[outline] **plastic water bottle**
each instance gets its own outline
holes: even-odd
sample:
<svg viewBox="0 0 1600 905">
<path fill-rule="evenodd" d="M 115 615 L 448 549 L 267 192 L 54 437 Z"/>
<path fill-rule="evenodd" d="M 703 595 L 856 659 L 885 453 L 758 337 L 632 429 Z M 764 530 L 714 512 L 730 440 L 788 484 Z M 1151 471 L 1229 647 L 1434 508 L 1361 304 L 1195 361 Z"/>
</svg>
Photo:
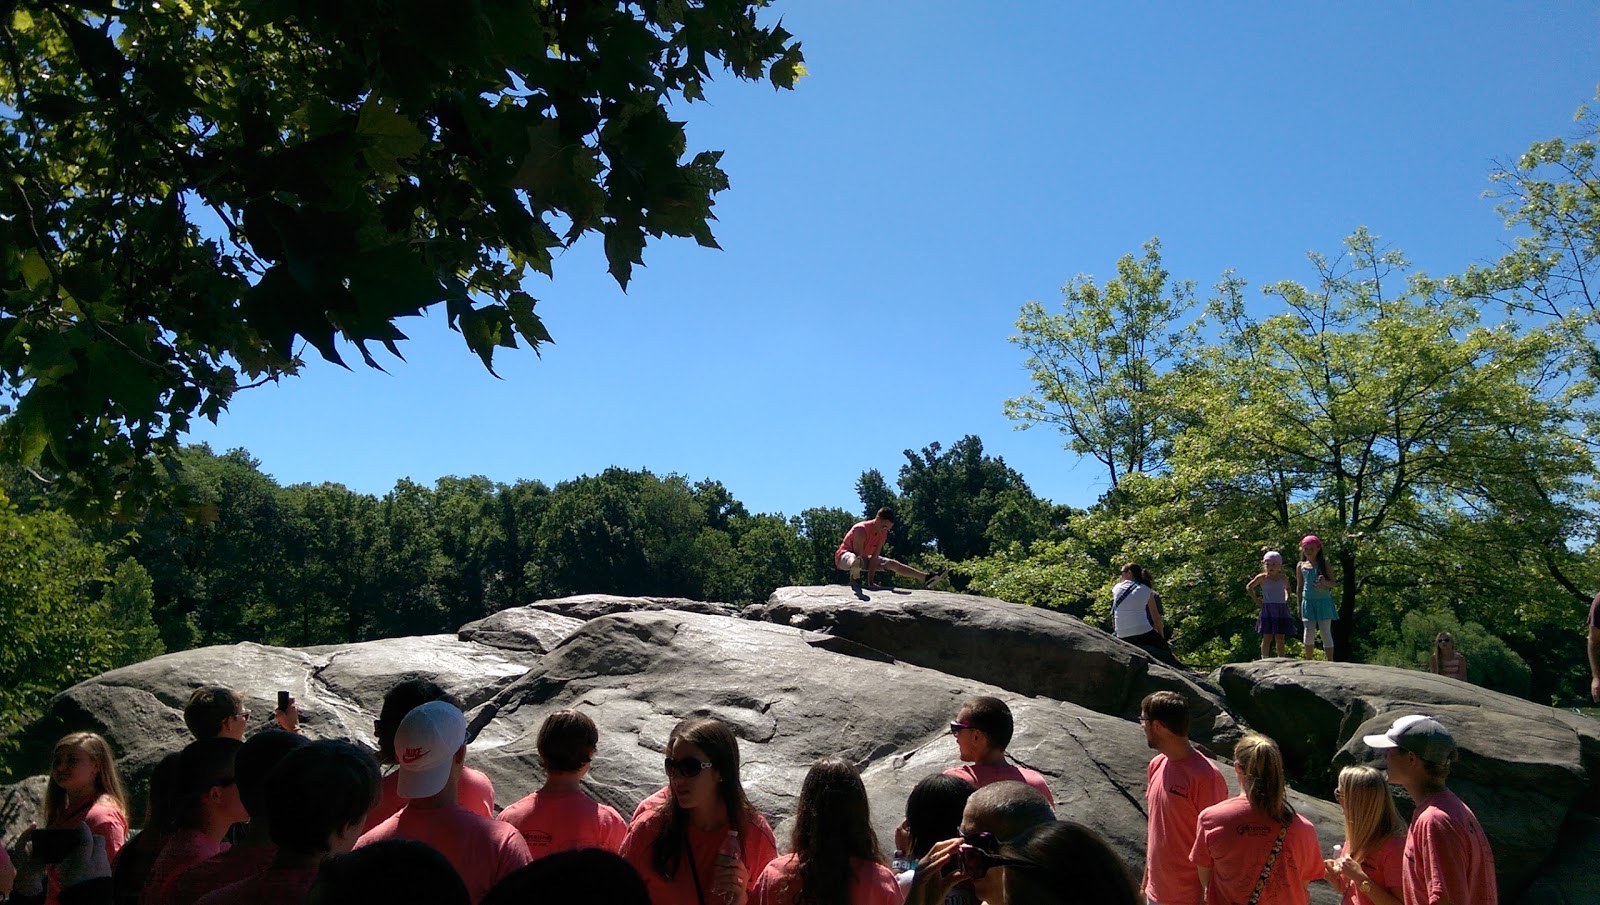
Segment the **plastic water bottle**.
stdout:
<svg viewBox="0 0 1600 905">
<path fill-rule="evenodd" d="M 719 886 L 731 885 L 734 873 L 742 861 L 742 848 L 738 831 L 730 828 L 717 854 L 716 863 L 719 873 Z M 724 889 L 720 895 L 724 902 L 729 902 L 737 898 L 737 890 Z"/>
<path fill-rule="evenodd" d="M 899 850 L 895 850 L 892 861 L 892 869 L 897 874 L 903 873 L 915 868 L 916 862 L 908 859 L 903 851 Z"/>
</svg>

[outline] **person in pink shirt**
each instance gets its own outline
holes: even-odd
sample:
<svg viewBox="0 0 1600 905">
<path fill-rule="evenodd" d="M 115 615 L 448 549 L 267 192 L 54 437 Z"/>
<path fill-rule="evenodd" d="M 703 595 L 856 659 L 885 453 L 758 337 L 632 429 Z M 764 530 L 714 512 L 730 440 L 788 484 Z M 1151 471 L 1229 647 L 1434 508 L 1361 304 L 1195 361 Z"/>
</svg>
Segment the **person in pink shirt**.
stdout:
<svg viewBox="0 0 1600 905">
<path fill-rule="evenodd" d="M 842 905 L 901 905 L 901 893 L 894 872 L 886 865 L 872 826 L 866 790 L 857 769 L 849 762 L 836 757 L 817 760 L 806 774 L 796 806 L 789 854 L 776 857 L 761 872 L 750 895 L 754 905 L 794 905 L 798 902 L 835 903 Z"/>
<path fill-rule="evenodd" d="M 236 785 L 235 760 L 242 743 L 234 739 L 221 736 L 194 741 L 180 752 L 177 776 L 177 812 L 176 829 L 169 837 L 151 868 L 140 898 L 141 905 L 168 905 L 171 885 L 183 871 L 214 856 L 225 849 L 224 837 L 233 825 L 248 819 Z"/>
<path fill-rule="evenodd" d="M 204 895 L 265 870 L 277 854 L 270 837 L 265 797 L 266 775 L 293 749 L 307 743 L 307 739 L 298 734 L 272 729 L 258 733 L 243 744 L 235 758 L 235 776 L 241 802 L 249 816 L 242 839 L 222 852 L 183 871 L 169 886 L 168 897 L 169 905 L 191 905 Z"/>
<path fill-rule="evenodd" d="M 1286 798 L 1284 765 L 1276 743 L 1261 734 L 1249 733 L 1234 746 L 1234 767 L 1242 794 L 1202 810 L 1198 819 L 1196 838 L 1190 854 L 1209 903 L 1244 903 L 1254 901 L 1261 905 L 1308 905 L 1309 883 L 1323 877 L 1325 868 L 1314 827 L 1291 807 Z"/>
<path fill-rule="evenodd" d="M 416 678 L 399 683 L 386 694 L 379 716 L 374 725 L 380 763 L 387 766 L 398 764 L 394 748 L 394 735 L 401 721 L 414 708 L 430 701 L 444 701 L 460 708 L 460 702 L 436 683 L 426 679 Z M 458 805 L 485 818 L 494 816 L 494 791 L 492 783 L 485 774 L 470 767 L 464 767 L 457 787 Z M 406 802 L 397 792 L 399 770 L 391 770 L 383 779 L 379 802 L 369 811 L 366 829 L 371 830 L 404 807 Z"/>
<path fill-rule="evenodd" d="M 1363 736 L 1366 745 L 1385 752 L 1388 783 L 1402 785 L 1416 805 L 1404 847 L 1401 889 L 1406 905 L 1497 905 L 1498 895 L 1493 854 L 1488 839 L 1472 810 L 1446 786 L 1450 768 L 1460 755 L 1452 736 L 1439 721 L 1425 716 L 1409 715 L 1397 718 L 1385 734 Z"/>
<path fill-rule="evenodd" d="M 843 538 L 835 554 L 834 563 L 837 569 L 849 572 L 851 587 L 859 596 L 862 592 L 862 572 L 866 572 L 866 589 L 876 591 L 883 589 L 875 583 L 876 572 L 881 568 L 921 582 L 926 586 L 933 584 L 944 572 L 929 573 L 881 555 L 880 552 L 896 520 L 893 510 L 887 506 L 876 511 L 874 518 L 854 524 Z"/>
<path fill-rule="evenodd" d="M 1402 881 L 1406 824 L 1400 816 L 1382 773 L 1371 766 L 1351 766 L 1341 770 L 1334 795 L 1343 812 L 1345 833 L 1342 849 L 1335 852 L 1335 857 L 1325 861 L 1327 882 L 1342 893 L 1341 905 L 1403 905 Z"/>
<path fill-rule="evenodd" d="M 43 812 L 44 825 L 51 829 L 64 829 L 85 823 L 93 835 L 102 838 L 109 863 L 114 863 L 127 837 L 127 796 L 108 743 L 99 735 L 89 732 L 68 734 L 56 743 L 50 780 L 46 790 Z M 56 870 L 47 871 L 46 905 L 54 905 L 58 900 L 60 880 Z"/>
<path fill-rule="evenodd" d="M 631 826 L 620 853 L 643 877 L 654 905 L 745 905 L 756 879 L 777 854 L 775 838 L 766 820 L 749 804 L 739 777 L 740 759 L 738 742 L 728 725 L 709 717 L 692 717 L 679 722 L 669 735 L 664 762 L 672 796 Z M 724 846 L 737 856 L 722 857 Z"/>
<path fill-rule="evenodd" d="M 1188 703 L 1179 693 L 1158 690 L 1141 701 L 1140 721 L 1149 748 L 1159 751 L 1148 765 L 1146 794 L 1148 814 L 1146 864 L 1141 890 L 1152 905 L 1203 905 L 1204 889 L 1189 855 L 1195 842 L 1197 821 L 1201 811 L 1229 797 L 1227 782 L 1216 765 L 1189 741 L 1190 715 Z"/>
<path fill-rule="evenodd" d="M 199 905 L 302 905 L 324 860 L 351 851 L 361 834 L 365 816 L 377 797 L 379 781 L 378 765 L 368 753 L 344 741 L 324 740 L 306 744 L 288 753 L 266 779 L 263 824 L 268 828 L 274 855 L 269 865 L 251 875 L 215 890 L 199 899 Z"/>
<path fill-rule="evenodd" d="M 967 765 L 943 771 L 948 775 L 963 779 L 977 788 L 999 781 L 1022 781 L 1036 789 L 1054 806 L 1055 800 L 1049 785 L 1041 774 L 1031 769 L 1011 764 L 1007 760 L 1006 750 L 1012 738 L 1014 727 L 1012 714 L 1008 706 L 998 698 L 982 696 L 966 701 L 949 728 L 957 743 L 959 756 Z"/>
<path fill-rule="evenodd" d="M 414 708 L 398 723 L 393 745 L 399 762 L 397 793 L 409 803 L 400 811 L 360 837 L 357 849 L 387 839 L 408 839 L 423 842 L 439 850 L 456 869 L 467 888 L 472 902 L 478 902 L 498 880 L 532 860 L 522 838 L 512 826 L 470 811 L 458 804 L 458 786 L 464 767 L 467 742 L 467 723 L 461 710 L 447 701 L 432 701 Z"/>
<path fill-rule="evenodd" d="M 526 842 L 531 857 L 536 860 L 551 853 L 578 848 L 598 848 L 613 852 L 619 851 L 628 827 L 617 811 L 590 798 L 579 785 L 589 771 L 598 741 L 597 727 L 588 716 L 575 710 L 559 710 L 547 717 L 541 726 L 536 742 L 541 764 L 546 771 L 547 779 L 541 788 L 506 808 L 498 819 L 516 828 Z"/>
</svg>

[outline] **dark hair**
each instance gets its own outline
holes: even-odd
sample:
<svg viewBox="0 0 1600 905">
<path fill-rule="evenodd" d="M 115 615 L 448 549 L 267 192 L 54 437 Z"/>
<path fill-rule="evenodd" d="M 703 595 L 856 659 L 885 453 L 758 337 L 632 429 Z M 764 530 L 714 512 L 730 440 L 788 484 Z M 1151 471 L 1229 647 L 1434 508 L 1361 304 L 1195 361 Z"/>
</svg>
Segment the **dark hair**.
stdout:
<svg viewBox="0 0 1600 905">
<path fill-rule="evenodd" d="M 875 514 L 875 518 L 887 520 L 891 522 L 898 522 L 895 511 L 889 506 L 879 507 Z"/>
<path fill-rule="evenodd" d="M 426 903 L 430 905 L 471 905 L 470 896 L 462 879 L 444 855 L 425 843 L 390 838 L 323 861 L 307 900 L 308 905 L 395 905 L 399 903 Z"/>
<path fill-rule="evenodd" d="M 1152 692 L 1142 700 L 1139 714 L 1147 720 L 1159 722 L 1176 735 L 1187 737 L 1190 729 L 1191 718 L 1188 703 L 1182 695 L 1170 690 Z"/>
<path fill-rule="evenodd" d="M 676 742 L 682 742 L 699 748 L 719 774 L 718 797 L 726 809 L 729 828 L 743 833 L 746 824 L 754 812 L 745 795 L 739 775 L 740 753 L 736 736 L 726 724 L 714 717 L 688 717 L 678 723 L 669 734 L 667 749 L 669 753 Z M 679 866 L 681 852 L 687 847 L 688 814 L 678 807 L 675 795 L 669 795 L 660 809 L 664 814 L 664 824 L 653 845 L 651 866 L 665 878 L 673 878 Z"/>
<path fill-rule="evenodd" d="M 445 701 L 463 710 L 460 701 L 435 682 L 424 678 L 411 678 L 396 685 L 386 694 L 375 726 L 378 745 L 378 755 L 381 763 L 394 764 L 398 762 L 393 747 L 395 733 L 404 717 L 419 705 L 437 700 Z"/>
<path fill-rule="evenodd" d="M 232 689 L 215 685 L 198 687 L 191 695 L 183 710 L 183 718 L 186 726 L 196 739 L 212 738 L 220 734 L 225 721 L 240 711 L 243 699 Z"/>
<path fill-rule="evenodd" d="M 141 834 L 164 835 L 177 829 L 179 804 L 181 765 L 181 752 L 169 752 L 155 765 L 148 783 L 148 794 Z"/>
<path fill-rule="evenodd" d="M 925 777 L 917 783 L 908 797 L 905 808 L 905 819 L 912 842 L 911 857 L 919 859 L 939 841 L 952 838 L 958 834 L 964 808 L 975 788 L 971 783 L 959 777 L 937 772 Z"/>
<path fill-rule="evenodd" d="M 362 821 L 377 799 L 380 785 L 378 766 L 370 754 L 351 743 L 335 740 L 323 740 L 309 743 L 288 753 L 266 779 L 267 812 L 271 841 L 282 850 L 307 855 L 329 851 L 329 836 Z"/>
<path fill-rule="evenodd" d="M 982 696 L 969 699 L 962 709 L 967 712 L 968 725 L 985 733 L 990 747 L 996 749 L 1005 749 L 1011 741 L 1014 729 L 1013 717 L 1009 707 L 1000 699 L 988 696 Z"/>
<path fill-rule="evenodd" d="M 567 905 L 651 905 L 647 887 L 634 866 L 619 855 L 602 849 L 590 848 L 562 851 L 543 857 L 508 874 L 497 883 L 481 901 L 480 905 L 523 905 L 533 902 Z"/>
<path fill-rule="evenodd" d="M 201 803 L 206 793 L 216 786 L 232 783 L 236 778 L 236 756 L 244 744 L 236 739 L 221 737 L 209 737 L 193 741 L 181 751 L 179 759 L 176 827 L 192 829 L 198 827 L 201 819 Z"/>
<path fill-rule="evenodd" d="M 590 762 L 598 743 L 598 732 L 593 720 L 579 711 L 567 709 L 553 712 L 542 723 L 537 738 L 537 750 L 547 773 L 568 773 L 577 771 Z"/>
<path fill-rule="evenodd" d="M 1131 874 L 1122 859 L 1099 833 L 1081 824 L 1070 821 L 1056 821 L 1031 828 L 1009 843 L 1002 845 L 1000 854 L 1013 864 L 1005 873 L 1005 892 L 1008 905 L 1138 905 L 1142 902 Z"/>
<path fill-rule="evenodd" d="M 857 768 L 837 756 L 815 761 L 804 779 L 794 814 L 790 851 L 797 857 L 796 872 L 800 888 L 793 901 L 797 905 L 827 905 L 849 902 L 853 859 L 882 863 L 883 859 L 871 822 L 867 794 Z"/>
<path fill-rule="evenodd" d="M 268 775 L 285 755 L 308 742 L 303 736 L 274 728 L 260 732 L 245 741 L 238 751 L 235 762 L 235 773 L 241 802 L 253 820 L 265 817 L 264 783 Z"/>
<path fill-rule="evenodd" d="M 1124 572 L 1133 571 L 1135 581 L 1141 581 L 1143 573 L 1142 567 L 1136 563 L 1128 562 L 1123 567 L 1121 571 Z"/>
</svg>

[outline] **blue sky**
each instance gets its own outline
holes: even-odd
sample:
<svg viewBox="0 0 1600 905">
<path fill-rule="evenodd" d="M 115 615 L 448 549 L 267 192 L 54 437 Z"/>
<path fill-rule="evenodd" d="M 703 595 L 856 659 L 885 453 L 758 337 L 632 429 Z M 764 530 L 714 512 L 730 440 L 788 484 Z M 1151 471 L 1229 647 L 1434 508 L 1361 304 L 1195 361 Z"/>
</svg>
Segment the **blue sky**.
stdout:
<svg viewBox="0 0 1600 905">
<path fill-rule="evenodd" d="M 707 88 L 707 102 L 677 106 L 695 149 L 722 149 L 733 187 L 717 200 L 719 252 L 674 239 L 648 247 L 626 295 L 609 279 L 598 242 L 583 242 L 557 259 L 554 279 L 527 285 L 557 343 L 535 354 L 502 350 L 492 378 L 438 313 L 399 323 L 411 339 L 386 373 L 311 362 L 302 376 L 239 394 L 217 427 L 203 423 L 191 439 L 250 450 L 281 483 L 332 481 L 379 495 L 404 476 L 426 483 L 446 474 L 555 482 L 615 465 L 719 479 L 754 511 L 794 513 L 815 505 L 859 508 L 853 485 L 863 469 L 878 467 L 892 480 L 907 450 L 972 434 L 1024 475 L 1038 495 L 1081 507 L 1106 489 L 1102 467 L 1063 450 L 1061 435 L 1039 428 L 1018 433 L 1000 412 L 1003 400 L 1029 390 L 1022 355 L 1008 342 L 1020 304 L 1031 299 L 1058 305 L 1061 286 L 1078 273 L 1110 276 L 1116 259 L 1159 235 L 1169 271 L 1207 288 L 1229 267 L 1256 287 L 1274 279 L 1310 279 L 1306 251 L 1336 252 L 1343 237 L 1363 224 L 1426 271 L 1442 275 L 1497 256 L 1510 238 L 1483 194 L 1496 161 L 1510 162 L 1533 141 L 1572 134 L 1571 116 L 1600 81 L 1600 8 L 1591 3 L 1213 4 L 984 3 L 781 0 L 769 11 L 802 40 L 810 73 L 792 93 L 723 78 Z"/>
</svg>

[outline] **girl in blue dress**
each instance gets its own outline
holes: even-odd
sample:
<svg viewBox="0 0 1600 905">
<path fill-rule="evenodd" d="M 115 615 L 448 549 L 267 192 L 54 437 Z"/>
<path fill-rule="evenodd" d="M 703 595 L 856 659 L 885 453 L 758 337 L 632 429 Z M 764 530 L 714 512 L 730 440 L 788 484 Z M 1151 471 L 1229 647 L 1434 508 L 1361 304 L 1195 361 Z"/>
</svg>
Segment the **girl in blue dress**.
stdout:
<svg viewBox="0 0 1600 905">
<path fill-rule="evenodd" d="M 1330 592 L 1335 583 L 1329 572 L 1322 543 L 1316 535 L 1308 535 L 1302 540 L 1299 573 L 1301 596 L 1301 617 L 1304 629 L 1304 655 L 1306 659 L 1315 659 L 1317 631 L 1321 632 L 1323 648 L 1327 659 L 1334 659 L 1334 641 L 1332 635 L 1332 622 L 1339 617 Z"/>
<path fill-rule="evenodd" d="M 1263 557 L 1263 570 L 1246 584 L 1246 593 L 1260 606 L 1256 630 L 1261 637 L 1260 658 L 1272 656 L 1271 650 L 1275 647 L 1277 657 L 1286 656 L 1286 637 L 1298 633 L 1288 606 L 1288 598 L 1294 591 L 1294 578 L 1283 571 L 1283 557 L 1278 551 L 1269 551 Z"/>
</svg>

